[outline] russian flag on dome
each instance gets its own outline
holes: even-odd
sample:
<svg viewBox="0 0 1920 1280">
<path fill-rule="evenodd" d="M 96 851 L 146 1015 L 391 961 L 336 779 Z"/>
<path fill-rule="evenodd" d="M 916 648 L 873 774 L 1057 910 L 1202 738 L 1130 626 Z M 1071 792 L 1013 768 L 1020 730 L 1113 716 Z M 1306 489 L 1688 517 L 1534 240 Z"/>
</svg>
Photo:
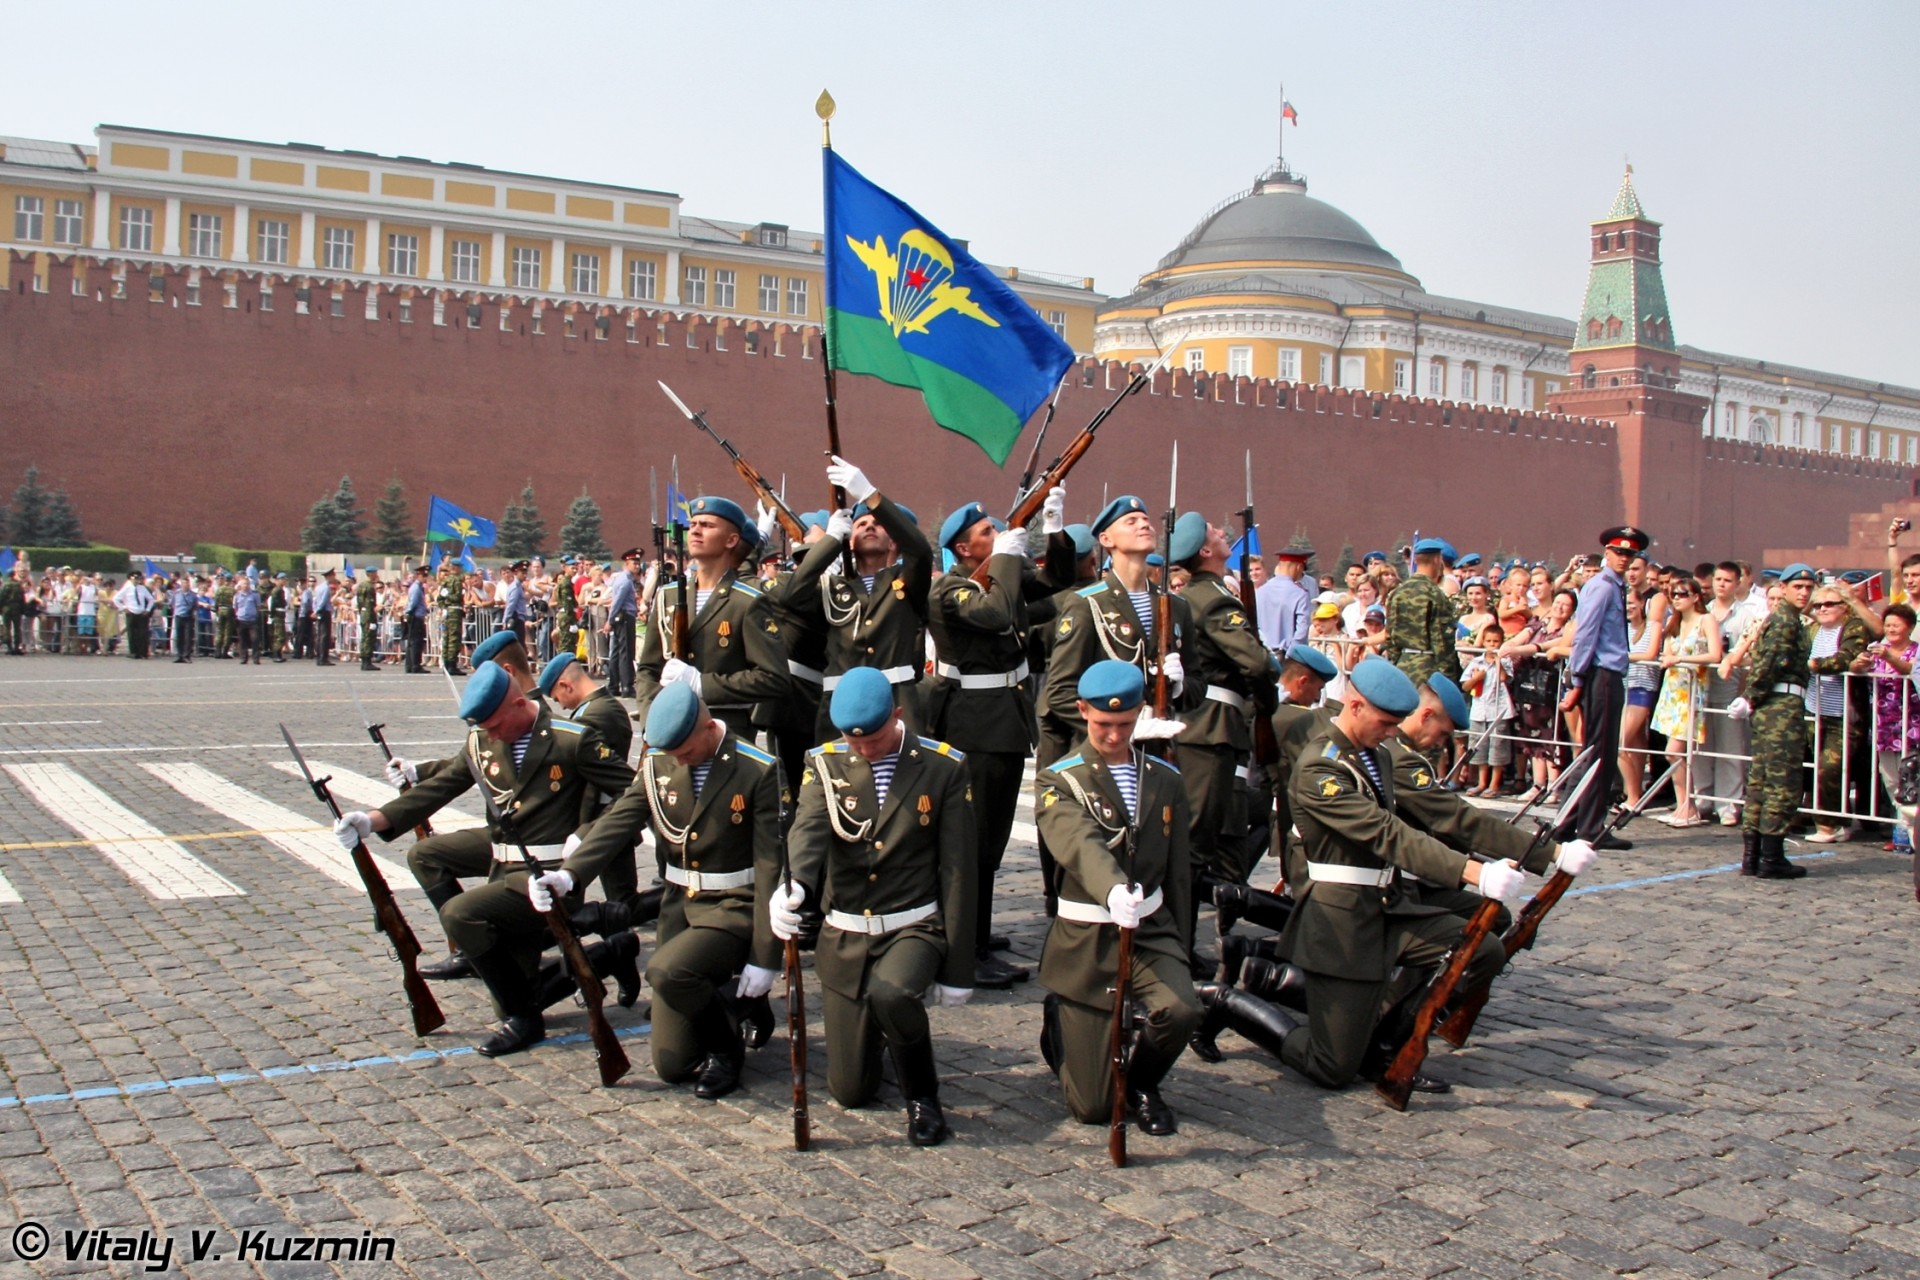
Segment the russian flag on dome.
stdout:
<svg viewBox="0 0 1920 1280">
<path fill-rule="evenodd" d="M 1282 120 L 1290 121 L 1298 126 L 1299 114 L 1290 101 L 1283 101 L 1282 110 Z"/>
</svg>

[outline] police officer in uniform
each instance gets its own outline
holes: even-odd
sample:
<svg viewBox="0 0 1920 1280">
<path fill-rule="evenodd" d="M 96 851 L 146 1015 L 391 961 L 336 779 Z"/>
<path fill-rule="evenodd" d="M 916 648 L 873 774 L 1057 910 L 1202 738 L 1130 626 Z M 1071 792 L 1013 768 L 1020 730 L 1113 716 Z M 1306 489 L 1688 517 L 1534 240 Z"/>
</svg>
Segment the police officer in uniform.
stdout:
<svg viewBox="0 0 1920 1280">
<path fill-rule="evenodd" d="M 335 570 L 327 569 L 313 587 L 309 599 L 309 609 L 312 620 L 313 644 L 317 666 L 336 665 L 331 655 L 333 646 L 333 614 L 334 598 L 338 588 L 338 576 Z"/>
<path fill-rule="evenodd" d="M 464 644 L 464 575 L 457 561 L 449 559 L 443 562 L 436 600 L 441 612 L 442 637 L 441 662 L 443 669 L 450 675 L 461 675 L 464 669 L 461 660 Z"/>
<path fill-rule="evenodd" d="M 595 825 L 575 855 L 585 859 L 630 859 L 644 827 L 650 823 L 667 888 L 660 912 L 659 941 L 646 975 L 655 997 L 649 1041 L 654 1068 L 664 1082 L 694 1081 L 695 1096 L 715 1100 L 737 1089 L 744 1057 L 741 1037 L 722 990 L 740 974 L 739 996 L 764 998 L 780 968 L 780 948 L 771 931 L 766 903 L 781 870 L 783 793 L 776 760 L 738 737 L 710 713 L 688 685 L 671 683 L 651 701 L 645 728 L 646 747 L 635 782 Z"/>
<path fill-rule="evenodd" d="M 1805 688 L 1810 675 L 1811 632 L 1804 615 L 1816 581 L 1812 568 L 1796 562 L 1780 572 L 1781 598 L 1748 651 L 1748 697 L 1751 707 L 1751 762 L 1742 822 L 1744 845 L 1741 874 L 1768 879 L 1796 879 L 1807 875 L 1806 869 L 1785 858 L 1785 835 L 1802 800 L 1807 744 Z"/>
<path fill-rule="evenodd" d="M 406 673 L 425 673 L 424 658 L 428 617 L 428 594 L 431 578 L 429 568 L 423 564 L 416 567 L 413 580 L 408 587 L 404 620 L 404 669 Z"/>
<path fill-rule="evenodd" d="M 1624 573 L 1633 558 L 1643 554 L 1651 539 L 1645 532 L 1627 525 L 1602 532 L 1603 567 L 1580 588 L 1572 653 L 1567 662 L 1570 688 L 1561 701 L 1562 712 L 1581 708 L 1584 743 L 1598 748 L 1595 779 L 1581 795 L 1561 834 L 1578 834 L 1604 849 L 1630 850 L 1631 842 L 1604 831 L 1619 780 L 1619 738 L 1625 697 L 1624 680 L 1629 663 L 1629 642 Z"/>
<path fill-rule="evenodd" d="M 1174 1134 L 1176 1120 L 1158 1088 L 1201 1020 L 1189 974 L 1191 875 L 1186 791 L 1175 768 L 1134 749 L 1133 737 L 1146 688 L 1139 667 L 1107 659 L 1090 666 L 1077 683 L 1078 713 L 1087 730 L 1076 751 L 1036 774 L 1036 818 L 1061 871 L 1061 893 L 1042 957 L 1040 978 L 1049 991 L 1043 1011 L 1042 1053 L 1060 1079 L 1069 1111 L 1082 1123 L 1104 1123 L 1109 1117 L 1114 1086 L 1111 1053 L 1119 928 L 1134 929 L 1132 995 L 1146 1009 L 1140 1040 L 1130 1049 L 1127 1107 L 1137 1124 L 1150 1135 Z"/>
<path fill-rule="evenodd" d="M 821 983 L 830 1094 L 843 1106 L 858 1107 L 872 1103 L 881 1085 L 881 1047 L 890 1051 L 907 1104 L 909 1141 L 918 1146 L 937 1145 L 949 1135 L 938 1097 L 939 1085 L 924 998 L 931 987 L 944 1007 L 964 1005 L 974 988 L 975 846 L 970 790 L 961 753 L 943 743 L 908 734 L 886 674 L 875 667 L 848 670 L 829 700 L 829 715 L 845 737 L 811 750 L 796 792 L 797 813 L 789 835 L 791 880 L 775 888 L 768 902 L 772 930 L 782 940 L 800 935 L 802 906 L 818 902 L 827 912 L 816 950 L 815 969 Z"/>
<path fill-rule="evenodd" d="M 440 911 L 449 938 L 486 984 L 505 1023 L 478 1048 L 487 1057 L 516 1052 L 545 1038 L 543 1010 L 548 998 L 539 981 L 540 954 L 551 935 L 541 911 L 556 897 L 574 898 L 596 877 L 611 849 L 590 857 L 564 855 L 566 839 L 579 831 L 585 791 L 623 793 L 633 783 L 634 771 L 590 726 L 553 718 L 545 707 L 521 695 L 498 663 L 477 667 L 463 692 L 460 714 L 471 727 L 461 756 L 376 811 L 346 813 L 335 823 L 336 834 L 346 848 L 374 833 L 390 841 L 474 787 L 476 768 L 490 793 L 489 825 L 482 833 L 491 843 L 492 862 L 487 885 L 454 896 Z M 490 819 L 494 808 L 511 815 L 518 844 L 507 844 Z M 541 863 L 542 875 L 531 878 L 521 855 L 522 844 Z M 603 948 L 595 962 L 610 969 L 622 958 L 613 948 Z"/>
</svg>

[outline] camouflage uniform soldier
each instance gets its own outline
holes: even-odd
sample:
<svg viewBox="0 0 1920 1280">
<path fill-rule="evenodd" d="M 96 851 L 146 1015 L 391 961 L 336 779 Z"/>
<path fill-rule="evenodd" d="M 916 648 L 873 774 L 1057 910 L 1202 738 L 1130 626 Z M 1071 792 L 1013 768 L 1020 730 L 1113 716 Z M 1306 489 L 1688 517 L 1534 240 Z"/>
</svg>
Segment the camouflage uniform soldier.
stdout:
<svg viewBox="0 0 1920 1280">
<path fill-rule="evenodd" d="M 1437 671 L 1457 681 L 1463 673 L 1455 647 L 1455 613 L 1439 582 L 1445 570 L 1443 541 L 1423 538 L 1414 548 L 1415 568 L 1413 576 L 1396 588 L 1387 600 L 1388 634 L 1385 656 L 1420 686 Z"/>
<path fill-rule="evenodd" d="M 219 575 L 214 600 L 217 625 L 214 657 L 222 659 L 230 658 L 236 632 L 236 617 L 234 605 L 234 589 L 231 577 L 223 571 Z"/>
<path fill-rule="evenodd" d="M 1815 583 L 1812 568 L 1796 562 L 1781 573 L 1781 600 L 1769 617 L 1748 654 L 1752 752 L 1743 822 L 1744 847 L 1741 874 L 1773 879 L 1795 879 L 1806 875 L 1806 870 L 1787 861 L 1783 841 L 1789 824 L 1800 803 L 1807 738 L 1803 724 L 1805 685 L 1808 678 L 1811 642 L 1803 614 Z"/>
<path fill-rule="evenodd" d="M 276 573 L 270 589 L 266 596 L 267 619 L 267 640 L 275 663 L 284 663 L 287 638 L 286 620 L 289 604 L 286 572 Z"/>
<path fill-rule="evenodd" d="M 450 561 L 442 568 L 442 579 L 435 599 L 442 613 L 442 666 L 448 673 L 458 675 L 462 673 L 461 661 L 463 648 L 464 610 L 464 587 L 462 575 L 457 564 Z"/>
<path fill-rule="evenodd" d="M 578 632 L 578 605 L 573 586 L 573 568 L 576 562 L 572 555 L 561 557 L 562 571 L 553 577 L 551 601 L 553 652 L 557 654 L 574 654 L 577 648 Z"/>
<path fill-rule="evenodd" d="M 378 623 L 379 582 L 377 569 L 369 567 L 364 570 L 364 577 L 356 589 L 355 595 L 360 633 L 360 669 L 365 672 L 378 670 L 373 660 Z"/>
</svg>

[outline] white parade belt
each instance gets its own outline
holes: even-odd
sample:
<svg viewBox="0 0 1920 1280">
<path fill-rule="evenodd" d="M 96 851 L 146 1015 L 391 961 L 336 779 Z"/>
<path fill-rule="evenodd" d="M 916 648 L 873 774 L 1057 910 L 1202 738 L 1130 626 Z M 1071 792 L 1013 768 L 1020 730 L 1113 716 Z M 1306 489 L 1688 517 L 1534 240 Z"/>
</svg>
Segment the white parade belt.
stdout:
<svg viewBox="0 0 1920 1280">
<path fill-rule="evenodd" d="M 891 685 L 905 683 L 915 680 L 919 670 L 911 664 L 894 667 L 879 669 Z M 823 689 L 830 692 L 836 688 L 843 676 L 823 676 Z"/>
<path fill-rule="evenodd" d="M 1239 766 L 1235 770 L 1235 775 L 1239 780 L 1250 783 L 1252 780 L 1252 772 L 1253 766 L 1249 764 Z"/>
<path fill-rule="evenodd" d="M 664 871 L 664 877 L 668 883 L 683 887 L 690 894 L 746 887 L 754 883 L 755 873 L 752 868 L 726 873 L 706 873 L 688 870 L 669 864 Z"/>
<path fill-rule="evenodd" d="M 1249 705 L 1247 698 L 1224 686 L 1208 685 L 1204 696 L 1208 700 L 1218 702 L 1242 711 L 1246 711 Z"/>
<path fill-rule="evenodd" d="M 1096 924 L 1113 924 L 1113 915 L 1102 906 L 1060 898 L 1056 905 L 1057 918 L 1083 923 Z M 1139 908 L 1139 916 L 1143 921 L 1158 910 L 1164 901 L 1162 890 L 1156 889 L 1144 899 Z"/>
<path fill-rule="evenodd" d="M 818 685 L 822 684 L 825 678 L 824 673 L 819 670 L 789 659 L 787 664 L 790 673 L 813 684 Z"/>
<path fill-rule="evenodd" d="M 1030 671 L 1028 663 L 1024 660 L 1012 672 L 984 674 L 963 674 L 955 665 L 945 662 L 937 664 L 937 672 L 941 677 L 957 681 L 961 690 L 989 690 L 1016 687 L 1028 678 Z"/>
<path fill-rule="evenodd" d="M 1771 686 L 1770 692 L 1804 697 L 1806 692 L 1805 685 L 1791 683 L 1777 683 Z"/>
<path fill-rule="evenodd" d="M 1316 882 L 1382 888 L 1390 885 L 1394 873 L 1391 867 L 1373 869 L 1356 867 L 1340 864 L 1329 864 L 1310 861 L 1307 865 L 1310 879 Z"/>
<path fill-rule="evenodd" d="M 553 861 L 562 859 L 565 855 L 565 843 L 513 845 L 495 843 L 492 847 L 493 856 L 496 861 L 514 864 L 520 863 L 522 847 L 538 861 Z"/>
<path fill-rule="evenodd" d="M 936 902 L 907 910 L 888 914 L 875 915 L 870 912 L 859 914 L 830 909 L 826 914 L 827 923 L 844 932 L 878 935 L 892 932 L 930 917 L 940 909 Z"/>
</svg>

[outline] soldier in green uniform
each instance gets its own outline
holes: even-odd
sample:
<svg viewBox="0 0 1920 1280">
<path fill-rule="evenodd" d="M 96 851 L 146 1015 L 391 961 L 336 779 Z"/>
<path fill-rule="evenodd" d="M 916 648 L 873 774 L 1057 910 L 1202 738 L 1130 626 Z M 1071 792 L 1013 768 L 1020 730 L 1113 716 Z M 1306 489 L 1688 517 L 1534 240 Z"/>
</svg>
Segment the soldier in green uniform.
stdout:
<svg viewBox="0 0 1920 1280">
<path fill-rule="evenodd" d="M 762 579 L 760 585 L 785 645 L 789 685 L 777 701 L 759 704 L 752 722 L 767 731 L 788 782 L 800 776 L 806 752 L 819 741 L 816 733 L 825 676 L 828 628 L 820 606 L 817 580 L 799 583 L 797 569 L 783 570 Z M 821 510 L 801 514 L 809 547 L 824 537 L 831 514 Z"/>
<path fill-rule="evenodd" d="M 552 718 L 547 709 L 518 693 L 504 668 L 490 663 L 477 668 L 463 692 L 460 713 L 471 727 L 460 756 L 378 810 L 343 814 L 334 828 L 344 847 L 375 833 L 391 841 L 475 786 L 476 769 L 484 780 L 494 809 L 511 813 L 518 844 L 508 844 L 491 821 L 484 831 L 493 855 L 488 884 L 450 898 L 440 911 L 449 938 L 485 982 L 505 1023 L 478 1048 L 487 1057 L 513 1053 L 545 1038 L 543 1007 L 556 994 L 539 982 L 540 955 L 550 936 L 540 901 L 542 894 L 574 898 L 596 877 L 610 849 L 591 859 L 566 854 L 567 839 L 581 830 L 580 816 L 587 792 L 623 793 L 633 783 L 634 771 L 590 726 Z M 613 939 L 588 950 L 598 972 L 632 964 L 634 945 Z M 520 853 L 522 845 L 541 863 L 542 875 L 531 878 Z"/>
<path fill-rule="evenodd" d="M 1439 582 L 1445 571 L 1444 544 L 1440 539 L 1423 539 L 1414 546 L 1414 573 L 1387 598 L 1388 632 L 1385 657 L 1400 668 L 1417 687 L 1437 670 L 1458 681 L 1462 671 L 1455 644 L 1455 613 Z"/>
<path fill-rule="evenodd" d="M 464 582 L 462 572 L 457 562 L 450 559 L 442 563 L 436 597 L 436 603 L 441 611 L 441 661 L 444 670 L 453 675 L 463 674 L 461 657 L 464 641 Z"/>
<path fill-rule="evenodd" d="M 907 1104 L 909 1141 L 918 1146 L 938 1145 L 949 1133 L 939 1101 L 939 1083 L 924 998 L 932 988 L 943 1007 L 967 1002 L 974 986 L 974 836 L 969 783 L 961 754 L 946 744 L 907 733 L 889 681 L 880 669 L 859 667 L 848 672 L 829 700 L 829 715 L 845 736 L 811 751 L 796 791 L 797 812 L 789 836 L 792 877 L 768 898 L 772 930 L 781 939 L 799 936 L 802 905 L 815 901 L 826 910 L 814 960 L 822 991 L 829 1090 L 843 1107 L 871 1104 L 881 1085 L 881 1047 L 890 1051 Z"/>
<path fill-rule="evenodd" d="M 1043 1006 L 1042 1054 L 1059 1078 L 1069 1110 L 1081 1123 L 1104 1123 L 1111 1115 L 1114 1084 L 1111 1050 L 1120 929 L 1134 929 L 1131 998 L 1146 1010 L 1138 1041 L 1129 1050 L 1126 1108 L 1144 1133 L 1170 1135 L 1178 1126 L 1158 1087 L 1200 1023 L 1200 1011 L 1187 970 L 1190 945 L 1189 814 L 1178 770 L 1135 749 L 1133 737 L 1145 691 L 1140 668 L 1130 663 L 1105 659 L 1090 666 L 1077 683 L 1078 716 L 1087 729 L 1075 752 L 1036 773 L 1036 819 L 1061 870 L 1060 895 L 1043 953 L 1040 977 L 1050 992 Z"/>
<path fill-rule="evenodd" d="M 695 1096 L 715 1100 L 737 1089 L 744 1058 L 741 1037 L 722 990 L 740 974 L 739 996 L 764 999 L 779 971 L 780 948 L 771 931 L 766 902 L 780 874 L 782 844 L 781 815 L 786 802 L 775 758 L 740 739 L 709 713 L 687 684 L 665 686 L 650 704 L 645 730 L 646 747 L 634 785 L 609 808 L 575 854 L 585 861 L 630 859 L 644 828 L 650 824 L 667 889 L 660 911 L 658 944 L 646 974 L 655 999 L 649 1043 L 656 1074 L 671 1084 L 695 1079 Z"/>
<path fill-rule="evenodd" d="M 579 614 L 578 603 L 573 584 L 573 572 L 576 561 L 572 555 L 563 555 L 560 560 L 561 569 L 552 578 L 550 605 L 552 613 L 552 644 L 554 654 L 576 654 L 579 631 Z"/>
<path fill-rule="evenodd" d="M 214 599 L 216 624 L 215 657 L 219 659 L 231 659 L 236 636 L 236 617 L 234 603 L 235 590 L 231 574 L 224 570 L 218 571 Z"/>
<path fill-rule="evenodd" d="M 278 663 L 284 663 L 287 640 L 287 616 L 289 607 L 288 576 L 284 571 L 275 574 L 270 589 L 266 595 L 267 625 L 267 642 L 274 661 Z"/>
<path fill-rule="evenodd" d="M 753 737 L 752 716 L 758 706 L 778 700 L 789 684 L 779 626 L 761 592 L 739 569 L 752 551 L 744 531 L 751 526 L 742 508 L 726 498 L 704 496 L 690 501 L 687 542 L 692 599 L 687 602 L 688 634 L 683 641 L 673 636 L 676 606 L 681 588 L 678 578 L 663 581 L 656 592 L 638 663 L 637 713 L 644 721 L 649 705 L 665 683 L 689 683 L 710 710 L 746 741 Z M 675 651 L 684 648 L 688 655 L 684 660 Z"/>
<path fill-rule="evenodd" d="M 535 690 L 576 722 L 592 725 L 624 760 L 630 755 L 634 722 L 623 704 L 606 690 L 571 653 L 559 653 L 547 663 L 535 681 Z M 630 845 L 614 854 L 599 876 L 607 906 L 589 904 L 587 926 L 593 932 L 605 934 L 651 920 L 659 914 L 660 895 L 657 891 L 639 892 L 635 855 Z M 581 821 L 594 821 L 619 797 L 599 793 L 589 796 Z"/>
<path fill-rule="evenodd" d="M 23 623 L 26 607 L 26 591 L 20 578 L 24 570 L 17 566 L 0 578 L 0 635 L 3 635 L 7 654 L 20 655 L 25 652 L 24 645 Z"/>
<path fill-rule="evenodd" d="M 1744 845 L 1741 874 L 1770 879 L 1796 879 L 1807 875 L 1806 869 L 1787 860 L 1784 850 L 1786 832 L 1801 804 L 1807 747 L 1805 691 L 1810 669 L 1811 635 L 1804 615 L 1815 585 L 1815 571 L 1801 562 L 1782 570 L 1780 600 L 1748 651 L 1748 700 L 1751 706 L 1751 760 L 1742 822 Z"/>
<path fill-rule="evenodd" d="M 359 630 L 359 647 L 360 671 L 376 671 L 380 669 L 374 662 L 374 653 L 378 630 L 378 614 L 380 599 L 380 584 L 377 569 L 369 565 L 362 570 L 363 575 L 355 590 L 355 597 Z"/>
</svg>

